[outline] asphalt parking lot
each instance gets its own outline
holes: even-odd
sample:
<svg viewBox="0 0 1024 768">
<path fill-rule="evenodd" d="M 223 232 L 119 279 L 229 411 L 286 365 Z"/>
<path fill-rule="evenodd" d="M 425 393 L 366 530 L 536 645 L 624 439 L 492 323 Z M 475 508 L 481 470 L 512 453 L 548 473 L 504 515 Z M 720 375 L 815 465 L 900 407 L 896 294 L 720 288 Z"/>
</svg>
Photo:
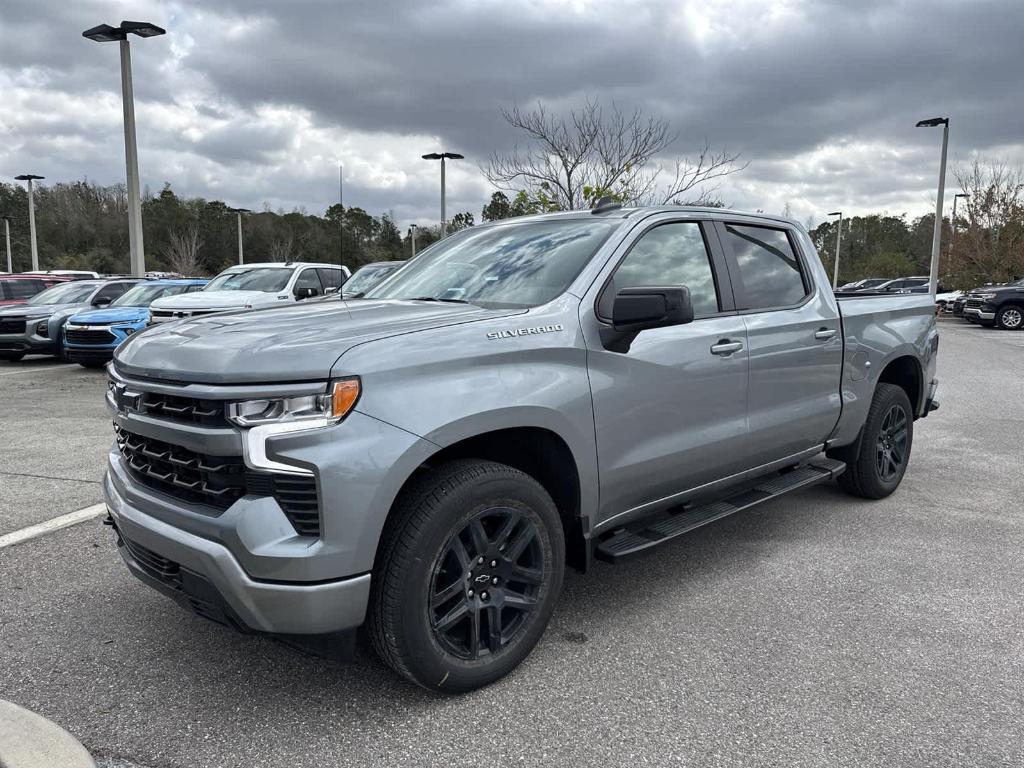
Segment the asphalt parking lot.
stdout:
<svg viewBox="0 0 1024 768">
<path fill-rule="evenodd" d="M 75 734 L 103 765 L 181 768 L 201 766 L 534 765 L 1024 766 L 1024 475 L 1020 468 L 1024 415 L 1024 335 L 943 321 L 939 365 L 941 410 L 916 425 L 912 464 L 900 491 L 880 503 L 853 500 L 830 486 L 814 488 L 715 524 L 633 562 L 614 567 L 599 564 L 586 577 L 571 573 L 551 626 L 535 652 L 518 671 L 496 685 L 459 698 L 438 696 L 404 683 L 363 651 L 354 664 L 307 657 L 268 639 L 241 636 L 189 615 L 129 576 L 99 518 L 0 550 L 0 696 L 45 715 Z M 102 373 L 34 359 L 0 366 L 0 535 L 100 501 L 99 481 L 110 436 Z"/>
</svg>

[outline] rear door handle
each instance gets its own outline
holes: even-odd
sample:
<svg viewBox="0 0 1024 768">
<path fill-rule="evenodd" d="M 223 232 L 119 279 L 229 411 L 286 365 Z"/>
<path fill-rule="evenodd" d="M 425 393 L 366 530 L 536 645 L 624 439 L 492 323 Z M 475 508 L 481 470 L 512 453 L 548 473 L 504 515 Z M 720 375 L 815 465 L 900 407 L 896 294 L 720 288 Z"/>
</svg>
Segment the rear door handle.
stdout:
<svg viewBox="0 0 1024 768">
<path fill-rule="evenodd" d="M 837 332 L 833 329 L 826 329 L 822 328 L 824 329 L 820 329 L 814 333 L 814 338 L 818 340 L 829 340 L 835 337 Z"/>
<path fill-rule="evenodd" d="M 739 351 L 743 348 L 743 343 L 739 341 L 734 341 L 727 339 L 723 339 L 710 347 L 711 353 L 716 355 L 727 356 Z"/>
</svg>

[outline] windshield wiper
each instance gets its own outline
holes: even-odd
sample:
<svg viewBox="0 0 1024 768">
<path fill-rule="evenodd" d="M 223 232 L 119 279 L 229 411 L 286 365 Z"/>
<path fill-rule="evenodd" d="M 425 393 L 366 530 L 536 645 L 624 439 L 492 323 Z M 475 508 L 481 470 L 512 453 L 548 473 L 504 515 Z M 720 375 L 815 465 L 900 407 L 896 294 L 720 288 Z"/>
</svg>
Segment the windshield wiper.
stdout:
<svg viewBox="0 0 1024 768">
<path fill-rule="evenodd" d="M 423 296 L 421 297 L 415 297 L 408 300 L 419 301 L 426 301 L 441 302 L 465 304 L 469 304 L 470 302 L 461 299 L 447 298 L 442 298 L 427 296 Z"/>
</svg>

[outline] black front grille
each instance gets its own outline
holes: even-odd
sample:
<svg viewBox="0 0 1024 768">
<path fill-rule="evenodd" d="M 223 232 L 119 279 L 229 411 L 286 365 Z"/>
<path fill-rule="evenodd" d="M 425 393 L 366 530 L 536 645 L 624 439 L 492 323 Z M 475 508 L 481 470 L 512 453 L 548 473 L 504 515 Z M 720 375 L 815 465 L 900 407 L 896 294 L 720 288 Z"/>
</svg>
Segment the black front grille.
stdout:
<svg viewBox="0 0 1024 768">
<path fill-rule="evenodd" d="M 320 536 L 319 505 L 315 477 L 251 471 L 239 456 L 210 456 L 136 434 L 115 426 L 115 436 L 120 451 L 132 475 L 144 485 L 178 499 L 201 504 L 223 511 L 244 495 L 269 496 L 275 499 L 299 535 Z"/>
<path fill-rule="evenodd" d="M 227 426 L 224 401 L 199 399 L 148 392 L 143 395 L 140 412 L 150 416 L 174 421 L 207 426 Z"/>
<path fill-rule="evenodd" d="M 65 333 L 67 341 L 72 343 L 81 344 L 103 345 L 112 343 L 116 341 L 116 337 L 108 330 L 66 330 Z"/>
<path fill-rule="evenodd" d="M 984 302 L 980 299 L 976 298 L 968 298 L 965 303 L 965 308 L 980 308 Z"/>
<path fill-rule="evenodd" d="M 5 334 L 24 333 L 26 329 L 26 321 L 24 317 L 11 317 L 7 318 L 0 318 L 0 334 Z"/>
<path fill-rule="evenodd" d="M 128 466 L 139 480 L 147 486 L 184 500 L 196 502 L 222 510 L 226 509 L 246 492 L 245 467 L 241 456 L 219 457 L 209 456 L 136 434 L 115 426 L 115 437 L 120 450 Z"/>
</svg>

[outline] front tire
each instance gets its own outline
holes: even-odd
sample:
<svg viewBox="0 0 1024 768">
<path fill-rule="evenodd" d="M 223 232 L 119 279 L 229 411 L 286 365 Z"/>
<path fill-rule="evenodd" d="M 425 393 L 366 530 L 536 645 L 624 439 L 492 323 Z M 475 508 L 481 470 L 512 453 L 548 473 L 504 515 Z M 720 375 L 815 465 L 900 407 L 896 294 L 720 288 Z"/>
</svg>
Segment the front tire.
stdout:
<svg viewBox="0 0 1024 768">
<path fill-rule="evenodd" d="M 1021 330 L 1024 325 L 1024 309 L 1014 305 L 1008 305 L 999 310 L 996 316 L 996 326 L 1008 330 Z"/>
<path fill-rule="evenodd" d="M 524 660 L 544 633 L 561 588 L 564 568 L 564 539 L 558 510 L 544 488 L 530 476 L 509 466 L 482 460 L 456 460 L 427 472 L 400 495 L 384 533 L 372 579 L 368 632 L 377 654 L 393 669 L 424 688 L 449 692 L 467 692 L 500 679 Z"/>
<path fill-rule="evenodd" d="M 846 492 L 863 498 L 880 499 L 892 494 L 903 479 L 911 453 L 913 437 L 913 410 L 905 390 L 896 385 L 881 382 L 876 389 L 863 430 L 859 451 L 848 464 L 847 469 L 839 478 L 839 484 Z"/>
</svg>

